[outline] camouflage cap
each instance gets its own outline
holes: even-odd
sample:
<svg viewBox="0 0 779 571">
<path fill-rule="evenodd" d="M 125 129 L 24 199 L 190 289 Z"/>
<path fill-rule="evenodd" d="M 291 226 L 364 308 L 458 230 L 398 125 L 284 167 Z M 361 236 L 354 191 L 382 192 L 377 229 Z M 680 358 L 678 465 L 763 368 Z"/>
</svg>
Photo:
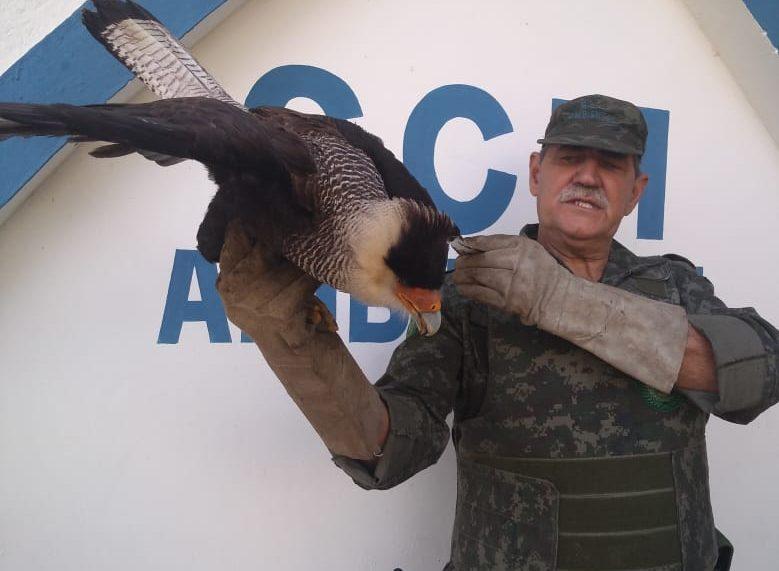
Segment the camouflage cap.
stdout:
<svg viewBox="0 0 779 571">
<path fill-rule="evenodd" d="M 536 142 L 543 144 L 557 144 L 590 147 L 624 154 L 643 155 L 648 131 L 645 120 L 641 112 L 636 106 L 629 102 L 602 95 L 595 94 L 580 97 L 562 104 L 553 111 L 543 138 Z"/>
</svg>

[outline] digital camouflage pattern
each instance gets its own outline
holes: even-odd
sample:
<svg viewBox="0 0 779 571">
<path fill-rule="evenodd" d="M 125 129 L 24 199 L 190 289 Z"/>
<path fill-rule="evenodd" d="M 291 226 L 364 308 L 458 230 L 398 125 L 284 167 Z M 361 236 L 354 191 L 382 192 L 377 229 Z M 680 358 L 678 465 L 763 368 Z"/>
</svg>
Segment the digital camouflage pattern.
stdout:
<svg viewBox="0 0 779 571">
<path fill-rule="evenodd" d="M 557 490 L 551 483 L 540 479 L 527 478 L 505 470 L 498 470 L 473 462 L 459 462 L 458 467 L 458 492 L 456 520 L 459 524 L 453 542 L 454 550 L 453 559 L 458 561 L 457 567 L 450 563 L 449 569 L 469 568 L 471 563 L 480 565 L 479 569 L 525 569 L 540 570 L 549 569 L 548 562 L 555 560 L 557 532 L 555 522 L 559 501 Z"/>
<path fill-rule="evenodd" d="M 537 143 L 584 146 L 618 153 L 643 156 L 648 131 L 646 122 L 640 110 L 633 103 L 598 94 L 583 96 L 564 103 L 554 110 L 546 129 L 544 138 L 538 140 Z"/>
<path fill-rule="evenodd" d="M 708 467 L 705 446 L 702 442 L 700 446 L 692 446 L 673 453 L 673 473 L 678 489 L 691 491 L 688 495 L 680 498 L 678 503 L 680 539 L 685 548 L 683 552 L 683 569 L 713 569 L 717 558 L 710 555 L 716 550 L 717 541 L 708 493 L 702 494 L 702 487 L 696 483 L 708 481 Z"/>
<path fill-rule="evenodd" d="M 677 542 L 673 560 L 643 567 L 655 571 L 712 569 L 716 556 L 705 452 L 705 427 L 709 412 L 736 422 L 747 422 L 776 402 L 778 332 L 751 309 L 728 309 L 713 293 L 713 287 L 689 262 L 676 256 L 637 257 L 615 241 L 601 282 L 656 300 L 685 306 L 692 324 L 710 340 L 715 354 L 720 395 L 687 392 L 675 407 L 650 406 L 638 382 L 571 343 L 533 327 L 524 326 L 517 317 L 460 297 L 449 278 L 444 286 L 442 327 L 434 337 L 411 336 L 395 350 L 385 375 L 376 384 L 390 412 L 391 428 L 384 454 L 373 472 L 357 462 L 337 457 L 333 459 L 364 488 L 389 489 L 437 461 L 449 440 L 446 416 L 454 411 L 452 435 L 458 458 L 458 502 L 449 569 L 557 569 L 557 556 L 566 561 L 571 555 L 557 549 L 585 549 L 587 541 L 566 535 L 569 518 L 558 519 L 576 494 L 562 494 L 565 481 L 552 482 L 508 469 L 519 459 L 539 459 L 557 464 L 617 457 L 633 464 L 652 458 L 667 459 L 667 468 L 643 489 L 629 488 L 636 495 L 671 493 L 670 503 L 654 502 L 664 521 L 611 521 L 611 525 L 640 532 L 645 554 L 651 555 L 652 545 L 671 531 Z M 639 468 L 632 477 L 622 469 L 610 485 L 636 481 L 644 470 Z M 599 569 L 622 569 L 620 561 L 601 562 Z M 566 480 L 575 483 L 591 472 L 588 468 Z M 534 238 L 538 226 L 532 225 L 522 231 Z M 592 525 L 600 524 L 595 510 Z"/>
</svg>

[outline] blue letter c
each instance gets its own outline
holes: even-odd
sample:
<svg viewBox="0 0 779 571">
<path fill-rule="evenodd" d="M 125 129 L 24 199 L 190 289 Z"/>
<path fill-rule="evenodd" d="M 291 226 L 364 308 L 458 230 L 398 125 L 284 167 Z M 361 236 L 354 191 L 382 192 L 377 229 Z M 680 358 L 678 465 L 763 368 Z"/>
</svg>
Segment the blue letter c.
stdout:
<svg viewBox="0 0 779 571">
<path fill-rule="evenodd" d="M 508 206 L 516 186 L 516 176 L 505 172 L 489 169 L 485 183 L 479 194 L 470 201 L 459 201 L 448 196 L 442 188 L 435 172 L 434 160 L 436 139 L 443 126 L 452 119 L 461 117 L 473 121 L 479 128 L 485 141 L 513 131 L 512 125 L 504 109 L 490 94 L 474 86 L 454 84 L 440 87 L 430 92 L 419 102 L 410 115 L 404 136 L 403 157 L 404 164 L 428 191 L 438 207 L 452 216 L 463 234 L 471 234 L 484 230 L 498 220 Z"/>
</svg>

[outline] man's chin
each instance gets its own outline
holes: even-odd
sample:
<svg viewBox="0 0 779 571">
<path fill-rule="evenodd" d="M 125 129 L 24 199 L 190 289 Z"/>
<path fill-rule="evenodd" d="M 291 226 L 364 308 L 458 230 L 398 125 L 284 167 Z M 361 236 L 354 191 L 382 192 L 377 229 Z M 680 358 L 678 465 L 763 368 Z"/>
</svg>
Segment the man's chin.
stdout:
<svg viewBox="0 0 779 571">
<path fill-rule="evenodd" d="M 598 241 L 610 239 L 614 234 L 609 227 L 592 219 L 588 220 L 584 220 L 578 217 L 564 217 L 547 225 L 547 228 L 566 240 L 578 242 L 587 241 Z M 542 220 L 541 227 L 546 226 Z"/>
</svg>

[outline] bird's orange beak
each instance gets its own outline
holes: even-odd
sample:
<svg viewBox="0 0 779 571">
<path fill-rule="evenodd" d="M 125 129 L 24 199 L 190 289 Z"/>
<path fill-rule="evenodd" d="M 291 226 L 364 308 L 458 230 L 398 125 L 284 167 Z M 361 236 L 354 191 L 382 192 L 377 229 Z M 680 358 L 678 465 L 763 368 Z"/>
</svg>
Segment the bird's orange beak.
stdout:
<svg viewBox="0 0 779 571">
<path fill-rule="evenodd" d="M 428 336 L 435 334 L 439 328 L 441 323 L 441 297 L 439 291 L 420 288 L 409 287 L 399 284 L 396 289 L 395 295 L 409 312 L 415 320 L 420 333 L 423 335 Z"/>
</svg>

